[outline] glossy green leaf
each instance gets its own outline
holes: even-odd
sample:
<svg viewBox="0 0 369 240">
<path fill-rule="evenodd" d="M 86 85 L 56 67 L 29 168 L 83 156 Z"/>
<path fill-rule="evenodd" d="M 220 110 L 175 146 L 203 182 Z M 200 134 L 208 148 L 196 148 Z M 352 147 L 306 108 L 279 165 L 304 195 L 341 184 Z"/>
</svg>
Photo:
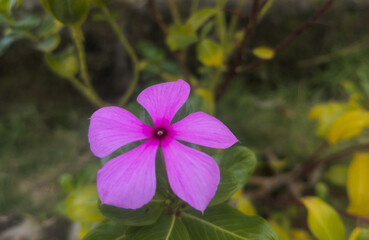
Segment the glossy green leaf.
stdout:
<svg viewBox="0 0 369 240">
<path fill-rule="evenodd" d="M 77 74 L 78 70 L 78 61 L 75 50 L 72 48 L 67 48 L 67 49 L 60 53 L 56 54 L 49 53 L 45 55 L 45 60 L 49 68 L 55 73 L 62 77 L 67 78 L 71 78 L 75 76 Z"/>
<path fill-rule="evenodd" d="M 90 0 L 47 0 L 46 8 L 49 7 L 51 12 L 54 16 L 57 19 L 61 22 L 66 25 L 77 25 L 82 23 L 87 17 L 89 10 L 89 6 Z"/>
<path fill-rule="evenodd" d="M 369 240 L 369 230 L 367 229 L 362 228 L 358 227 L 357 226 L 351 234 L 349 238 L 349 240 Z"/>
<path fill-rule="evenodd" d="M 157 222 L 152 225 L 146 226 L 142 228 L 134 235 L 133 240 L 190 240 L 189 234 L 185 226 L 179 218 L 174 215 L 167 215 L 163 214 L 158 220 Z"/>
<path fill-rule="evenodd" d="M 221 203 L 224 202 L 230 198 L 238 189 L 238 180 L 233 173 L 232 174 L 229 170 L 223 169 L 221 169 L 221 176 L 219 185 L 215 195 L 209 204 L 209 206 L 213 206 Z"/>
<path fill-rule="evenodd" d="M 267 222 L 262 218 L 258 216 L 247 216 L 227 204 L 222 204 L 206 209 L 204 215 L 200 212 L 193 210 L 181 214 L 182 220 L 189 231 L 190 237 L 191 239 L 212 240 L 240 240 L 244 239 L 257 240 L 274 240 L 278 239 L 275 233 Z"/>
<path fill-rule="evenodd" d="M 141 208 L 137 209 L 125 209 L 103 204 L 99 207 L 102 214 L 109 218 L 120 222 L 125 225 L 132 226 L 141 226 L 148 225 L 152 224 L 156 222 L 160 216 L 163 210 L 164 205 L 164 201 L 159 199 L 154 198 L 152 201 Z"/>
<path fill-rule="evenodd" d="M 87 185 L 85 186 L 79 187 L 70 192 L 67 197 L 65 201 L 66 211 L 66 216 L 74 221 L 83 222 L 98 222 L 103 220 L 105 218 L 101 214 L 98 209 L 98 197 L 96 187 L 96 185 Z"/>
<path fill-rule="evenodd" d="M 345 229 L 340 218 L 334 209 L 330 206 L 320 199 L 316 197 L 306 197 L 301 199 L 308 211 L 308 215 L 307 219 L 308 225 L 310 229 L 314 236 L 320 240 L 345 240 Z"/>
<path fill-rule="evenodd" d="M 60 42 L 60 36 L 57 34 L 53 35 L 52 35 L 43 40 L 38 44 L 36 46 L 37 49 L 47 53 L 52 51 L 57 48 Z"/>
<path fill-rule="evenodd" d="M 115 240 L 124 235 L 128 227 L 118 222 L 107 219 L 100 223 L 86 234 L 83 239 L 84 240 Z"/>
<path fill-rule="evenodd" d="M 197 49 L 197 56 L 200 62 L 206 66 L 218 66 L 222 64 L 224 59 L 224 54 L 223 50 L 219 44 L 209 39 L 205 39 L 198 44 Z"/>
<path fill-rule="evenodd" d="M 195 32 L 196 31 L 207 21 L 213 16 L 217 13 L 217 9 L 209 8 L 205 8 L 207 9 L 203 9 L 195 13 L 187 20 L 186 25 Z"/>
<path fill-rule="evenodd" d="M 347 183 L 347 190 L 350 202 L 348 209 L 349 212 L 360 216 L 369 216 L 369 203 L 368 205 L 369 199 L 369 153 L 356 153 L 350 165 L 348 170 Z"/>
<path fill-rule="evenodd" d="M 189 26 L 185 25 L 173 24 L 175 25 L 171 25 L 168 29 L 168 32 L 166 40 L 166 42 L 170 49 L 173 51 L 180 49 L 182 49 L 192 44 L 197 41 L 197 36 L 195 32 Z"/>
<path fill-rule="evenodd" d="M 252 151 L 245 147 L 241 146 L 238 146 L 227 149 L 219 155 L 215 157 L 215 158 L 218 163 L 220 167 L 228 170 L 233 173 L 238 180 L 238 184 L 237 189 L 242 188 L 246 183 L 249 178 L 252 174 L 256 167 L 257 160 L 255 155 Z"/>
</svg>

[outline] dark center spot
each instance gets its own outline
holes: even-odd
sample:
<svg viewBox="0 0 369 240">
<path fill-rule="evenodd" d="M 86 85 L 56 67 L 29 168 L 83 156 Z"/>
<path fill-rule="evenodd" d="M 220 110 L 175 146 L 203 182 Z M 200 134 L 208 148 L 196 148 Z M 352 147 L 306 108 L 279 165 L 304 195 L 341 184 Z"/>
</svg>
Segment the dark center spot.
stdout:
<svg viewBox="0 0 369 240">
<path fill-rule="evenodd" d="M 154 135 L 158 138 L 160 139 L 166 136 L 167 134 L 167 130 L 163 128 L 158 128 L 156 129 L 155 130 Z"/>
</svg>

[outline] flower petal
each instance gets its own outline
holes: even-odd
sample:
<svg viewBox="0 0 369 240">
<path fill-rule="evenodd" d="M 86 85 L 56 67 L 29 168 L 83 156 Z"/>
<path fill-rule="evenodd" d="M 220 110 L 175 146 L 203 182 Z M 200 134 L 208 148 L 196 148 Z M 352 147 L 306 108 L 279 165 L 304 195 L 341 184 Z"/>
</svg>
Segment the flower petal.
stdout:
<svg viewBox="0 0 369 240">
<path fill-rule="evenodd" d="M 212 116 L 202 112 L 197 112 L 189 115 L 180 121 L 175 123 L 170 126 L 169 131 L 172 137 L 176 139 L 208 147 L 225 149 L 229 147 L 239 141 L 228 128 L 219 120 Z"/>
<path fill-rule="evenodd" d="M 111 160 L 104 165 L 97 173 L 97 189 L 99 197 L 103 204 L 111 205 L 122 208 L 137 209 L 148 203 L 154 197 L 156 189 L 155 160 L 157 151 L 159 144 L 158 140 L 150 139 L 134 149 Z"/>
<path fill-rule="evenodd" d="M 94 113 L 91 118 L 88 135 L 91 151 L 98 157 L 102 158 L 107 156 L 119 148 L 129 143 L 148 138 L 152 136 L 154 129 L 151 127 L 143 123 L 135 116 L 123 108 L 115 107 L 103 107 Z"/>
<path fill-rule="evenodd" d="M 180 198 L 190 204 L 193 208 L 204 211 L 211 200 L 214 196 L 220 180 L 220 171 L 218 166 L 214 159 L 208 155 L 195 149 L 186 146 L 170 138 L 166 138 L 161 144 L 165 160 L 169 183 L 174 193 Z"/>
<path fill-rule="evenodd" d="M 189 84 L 184 81 L 180 79 L 175 82 L 171 82 L 158 84 L 147 88 L 140 93 L 137 100 L 148 112 L 152 118 L 155 126 L 158 127 L 165 127 L 169 125 L 176 113 L 180 108 L 186 101 L 188 97 L 190 92 L 190 88 Z"/>
</svg>

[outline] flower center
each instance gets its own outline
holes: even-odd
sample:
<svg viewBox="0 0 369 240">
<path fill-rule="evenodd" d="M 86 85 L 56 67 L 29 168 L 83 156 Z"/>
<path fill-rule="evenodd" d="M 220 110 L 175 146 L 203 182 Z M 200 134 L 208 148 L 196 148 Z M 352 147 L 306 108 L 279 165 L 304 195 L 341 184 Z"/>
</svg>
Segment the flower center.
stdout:
<svg viewBox="0 0 369 240">
<path fill-rule="evenodd" d="M 158 138 L 160 139 L 166 136 L 167 134 L 167 130 L 163 128 L 158 128 L 156 129 L 155 130 L 154 135 Z"/>
</svg>

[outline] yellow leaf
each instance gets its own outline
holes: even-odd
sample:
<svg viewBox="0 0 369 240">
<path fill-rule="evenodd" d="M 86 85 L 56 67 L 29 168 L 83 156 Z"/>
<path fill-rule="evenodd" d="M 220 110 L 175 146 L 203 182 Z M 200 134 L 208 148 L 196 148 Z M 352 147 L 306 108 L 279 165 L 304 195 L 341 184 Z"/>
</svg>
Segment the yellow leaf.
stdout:
<svg viewBox="0 0 369 240">
<path fill-rule="evenodd" d="M 320 199 L 316 197 L 306 197 L 301 199 L 302 203 L 304 204 L 308 211 L 308 215 L 307 219 L 308 225 L 310 229 L 314 236 L 320 240 L 345 240 L 345 230 L 340 218 L 334 209 L 330 206 Z"/>
<path fill-rule="evenodd" d="M 292 239 L 295 240 L 312 240 L 311 235 L 310 237 L 309 233 L 302 229 L 293 229 L 290 231 Z"/>
<path fill-rule="evenodd" d="M 273 49 L 268 47 L 260 47 L 253 49 L 253 54 L 257 57 L 261 59 L 268 60 L 273 58 L 275 53 Z"/>
<path fill-rule="evenodd" d="M 249 216 L 256 215 L 257 213 L 254 207 L 250 201 L 242 195 L 242 190 L 238 190 L 236 193 L 235 192 L 231 198 L 231 199 L 235 200 L 236 204 L 236 208 L 240 211 Z"/>
<path fill-rule="evenodd" d="M 215 111 L 215 107 L 214 96 L 213 92 L 208 90 L 204 88 L 197 88 L 195 92 L 195 94 L 201 97 L 202 99 L 202 101 L 201 110 L 209 114 L 213 115 Z"/>
<path fill-rule="evenodd" d="M 347 189 L 350 202 L 348 209 L 349 212 L 360 216 L 365 216 L 369 215 L 369 157 L 369 153 L 356 153 L 349 167 L 348 172 Z"/>
<path fill-rule="evenodd" d="M 368 124 L 369 114 L 367 111 L 361 110 L 352 110 L 347 112 L 334 121 L 334 122 L 331 126 L 328 131 L 327 137 L 328 141 L 332 144 L 344 139 L 348 139 L 356 136 L 360 134 L 366 125 Z"/>
<path fill-rule="evenodd" d="M 288 232 L 279 225 L 276 221 L 270 220 L 268 221 L 270 225 L 277 235 L 279 240 L 290 240 L 290 238 Z"/>
<path fill-rule="evenodd" d="M 341 164 L 337 164 L 332 166 L 325 172 L 324 177 L 332 183 L 336 185 L 345 186 L 346 186 L 347 182 L 347 175 L 348 167 L 345 165 Z"/>
<path fill-rule="evenodd" d="M 223 50 L 220 45 L 209 39 L 205 39 L 198 44 L 197 49 L 197 55 L 200 62 L 206 66 L 219 66 L 222 64 L 224 59 L 224 55 Z"/>
<path fill-rule="evenodd" d="M 316 131 L 317 135 L 322 136 L 326 136 L 327 133 L 329 128 L 336 119 L 350 109 L 350 106 L 346 104 L 332 102 L 330 103 L 318 104 L 313 107 L 310 111 L 309 114 L 309 118 L 312 119 L 317 119 L 318 123 Z"/>
<path fill-rule="evenodd" d="M 67 217 L 74 221 L 81 222 L 98 222 L 103 220 L 104 218 L 100 212 L 98 208 L 98 197 L 96 187 L 96 185 L 87 185 L 75 189 L 70 192 L 66 199 L 66 213 Z"/>
<path fill-rule="evenodd" d="M 349 240 L 369 240 L 369 231 L 368 229 L 364 229 L 359 227 L 356 227 L 351 234 L 349 238 Z"/>
<path fill-rule="evenodd" d="M 236 206 L 237 209 L 247 215 L 252 216 L 257 214 L 255 209 L 250 201 L 244 197 L 239 197 L 237 201 Z"/>
</svg>

